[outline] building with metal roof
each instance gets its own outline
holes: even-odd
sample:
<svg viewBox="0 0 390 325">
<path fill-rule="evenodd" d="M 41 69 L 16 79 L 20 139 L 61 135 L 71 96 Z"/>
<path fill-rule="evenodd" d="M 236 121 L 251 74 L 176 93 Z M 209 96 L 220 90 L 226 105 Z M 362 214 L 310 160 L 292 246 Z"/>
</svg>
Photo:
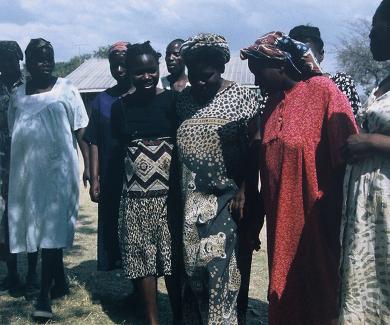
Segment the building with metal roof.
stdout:
<svg viewBox="0 0 390 325">
<path fill-rule="evenodd" d="M 68 79 L 77 87 L 82 94 L 97 93 L 102 91 L 116 84 L 116 82 L 112 77 L 110 71 L 109 63 L 107 59 L 90 58 L 83 63 L 76 69 L 66 77 Z M 254 77 L 248 69 L 247 61 L 240 60 L 242 59 L 237 55 L 231 57 L 230 61 L 226 64 L 223 76 L 225 79 L 234 81 L 242 85 L 250 87 L 254 87 Z M 165 62 L 161 62 L 160 67 L 160 76 L 164 76 L 168 74 Z"/>
</svg>

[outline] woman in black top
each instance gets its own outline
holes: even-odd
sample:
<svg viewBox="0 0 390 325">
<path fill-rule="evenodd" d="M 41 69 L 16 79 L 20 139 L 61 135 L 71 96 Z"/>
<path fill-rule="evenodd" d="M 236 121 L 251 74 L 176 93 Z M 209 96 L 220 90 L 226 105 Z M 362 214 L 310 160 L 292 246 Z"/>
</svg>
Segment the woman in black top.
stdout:
<svg viewBox="0 0 390 325">
<path fill-rule="evenodd" d="M 168 276 L 172 274 L 171 259 L 171 235 L 168 227 L 167 212 L 167 200 L 169 185 L 170 164 L 175 134 L 175 92 L 161 89 L 156 87 L 159 79 L 159 54 L 150 46 L 149 42 L 128 46 L 127 61 L 127 68 L 132 77 L 136 91 L 121 98 L 113 104 L 112 113 L 112 134 L 114 138 L 118 139 L 124 152 L 124 170 L 123 185 L 119 215 L 118 232 L 122 255 L 122 264 L 125 275 L 135 281 L 144 297 L 149 324 L 158 324 L 156 299 L 157 283 L 157 277 L 165 275 L 168 291 L 171 287 Z"/>
</svg>

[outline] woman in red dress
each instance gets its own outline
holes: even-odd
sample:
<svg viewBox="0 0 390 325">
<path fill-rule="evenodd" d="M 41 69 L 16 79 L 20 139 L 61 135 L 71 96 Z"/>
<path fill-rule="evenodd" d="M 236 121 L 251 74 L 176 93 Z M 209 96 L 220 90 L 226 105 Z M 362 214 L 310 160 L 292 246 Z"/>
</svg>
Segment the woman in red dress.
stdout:
<svg viewBox="0 0 390 325">
<path fill-rule="evenodd" d="M 267 220 L 267 231 L 269 270 L 269 324 L 338 324 L 338 297 L 339 229 L 341 210 L 344 163 L 339 150 L 349 135 L 356 133 L 357 129 L 351 109 L 347 99 L 329 78 L 323 76 L 320 68 L 310 50 L 305 44 L 297 42 L 280 32 L 272 32 L 258 39 L 255 44 L 241 51 L 242 59 L 249 59 L 249 68 L 255 76 L 255 84 L 270 94 L 260 126 L 262 161 L 260 169 Z"/>
</svg>

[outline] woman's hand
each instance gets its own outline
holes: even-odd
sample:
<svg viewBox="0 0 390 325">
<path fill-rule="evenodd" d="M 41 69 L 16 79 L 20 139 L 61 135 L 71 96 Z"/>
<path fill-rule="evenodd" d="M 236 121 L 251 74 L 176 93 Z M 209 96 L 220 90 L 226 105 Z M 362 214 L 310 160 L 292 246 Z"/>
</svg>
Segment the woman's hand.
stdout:
<svg viewBox="0 0 390 325">
<path fill-rule="evenodd" d="M 90 197 L 92 202 L 98 203 L 100 198 L 100 182 L 97 180 L 93 180 L 91 181 L 90 192 Z"/>
<path fill-rule="evenodd" d="M 354 163 L 360 160 L 368 157 L 372 155 L 373 151 L 372 135 L 370 134 L 361 133 L 359 134 L 350 135 L 345 144 L 342 148 L 342 153 L 344 157 L 348 163 Z"/>
<path fill-rule="evenodd" d="M 245 184 L 243 184 L 233 199 L 230 201 L 229 206 L 229 210 L 233 217 L 238 222 L 243 219 L 244 215 L 245 195 Z"/>
<path fill-rule="evenodd" d="M 87 188 L 88 182 L 90 182 L 90 169 L 88 168 L 84 168 L 83 177 L 82 176 L 83 180 L 83 183 L 85 188 Z"/>
</svg>

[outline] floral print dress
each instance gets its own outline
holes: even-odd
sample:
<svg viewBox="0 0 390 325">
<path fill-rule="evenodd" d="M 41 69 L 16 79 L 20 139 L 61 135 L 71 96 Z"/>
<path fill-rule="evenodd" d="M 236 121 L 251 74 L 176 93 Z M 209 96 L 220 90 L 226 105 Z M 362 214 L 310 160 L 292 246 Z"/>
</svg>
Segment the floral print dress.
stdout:
<svg viewBox="0 0 390 325">
<path fill-rule="evenodd" d="M 341 323 L 357 325 L 362 324 L 390 324 L 390 219 L 390 158 L 376 154 L 353 165 L 348 165 L 344 183 L 344 204 L 341 235 L 342 247 L 341 274 L 342 278 L 341 297 Z M 390 136 L 390 91 L 377 98 L 375 98 L 375 90 L 369 98 L 365 117 L 368 133 L 376 133 Z"/>
</svg>

